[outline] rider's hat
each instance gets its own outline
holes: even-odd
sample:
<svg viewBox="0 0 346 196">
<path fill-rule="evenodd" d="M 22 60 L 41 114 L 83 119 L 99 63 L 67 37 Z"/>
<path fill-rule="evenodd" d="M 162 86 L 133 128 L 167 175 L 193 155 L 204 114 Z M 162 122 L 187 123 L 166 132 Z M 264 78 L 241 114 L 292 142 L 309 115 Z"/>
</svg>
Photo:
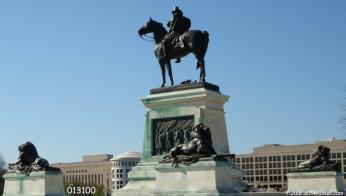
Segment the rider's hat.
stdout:
<svg viewBox="0 0 346 196">
<path fill-rule="evenodd" d="M 174 6 L 174 8 L 172 12 L 170 13 L 174 14 L 178 14 L 178 13 L 182 15 L 183 15 L 183 13 L 179 8 L 178 6 Z"/>
</svg>

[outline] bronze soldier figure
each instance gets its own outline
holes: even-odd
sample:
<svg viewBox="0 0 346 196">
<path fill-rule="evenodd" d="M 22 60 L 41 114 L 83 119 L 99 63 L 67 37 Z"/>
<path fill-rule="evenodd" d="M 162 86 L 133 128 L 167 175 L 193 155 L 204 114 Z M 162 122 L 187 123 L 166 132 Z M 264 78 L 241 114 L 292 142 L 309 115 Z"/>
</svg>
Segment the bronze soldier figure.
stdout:
<svg viewBox="0 0 346 196">
<path fill-rule="evenodd" d="M 179 39 L 181 35 L 189 30 L 191 26 L 191 22 L 190 19 L 184 16 L 182 11 L 178 8 L 180 7 L 175 6 L 172 12 L 172 16 L 171 20 L 167 23 L 167 27 L 169 27 L 169 31 L 167 35 L 164 38 L 162 42 L 163 48 L 163 56 L 160 58 L 166 58 L 167 51 L 170 47 L 174 48 L 175 47 L 180 47 L 179 44 Z M 180 63 L 181 61 L 179 57 L 176 59 L 176 63 Z M 180 43 L 183 44 L 183 42 Z"/>
<path fill-rule="evenodd" d="M 140 37 L 149 33 L 153 33 L 153 37 L 155 45 L 154 53 L 160 65 L 162 78 L 162 83 L 161 87 L 164 87 L 166 82 L 166 69 L 172 85 L 174 85 L 172 70 L 170 60 L 173 59 L 177 59 L 179 63 L 180 58 L 185 56 L 191 53 L 195 56 L 197 60 L 196 69 L 200 69 L 199 82 L 205 82 L 206 73 L 205 68 L 205 63 L 204 59 L 208 46 L 209 38 L 209 34 L 207 31 L 195 30 L 189 30 L 191 24 L 190 19 L 184 17 L 182 11 L 176 7 L 173 11 L 173 19 L 169 22 L 170 32 L 167 31 L 162 24 L 150 18 L 138 31 Z"/>
</svg>

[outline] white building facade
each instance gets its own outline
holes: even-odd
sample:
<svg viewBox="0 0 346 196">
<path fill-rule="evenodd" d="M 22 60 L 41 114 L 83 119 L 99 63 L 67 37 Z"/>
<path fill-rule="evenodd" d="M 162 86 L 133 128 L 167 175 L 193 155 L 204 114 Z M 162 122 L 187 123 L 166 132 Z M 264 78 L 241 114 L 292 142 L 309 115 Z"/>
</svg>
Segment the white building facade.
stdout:
<svg viewBox="0 0 346 196">
<path fill-rule="evenodd" d="M 126 185 L 128 181 L 128 172 L 131 171 L 132 167 L 133 167 L 139 163 L 141 159 L 141 154 L 138 152 L 131 151 L 119 155 L 111 159 L 112 179 L 112 190 L 120 189 Z"/>
</svg>

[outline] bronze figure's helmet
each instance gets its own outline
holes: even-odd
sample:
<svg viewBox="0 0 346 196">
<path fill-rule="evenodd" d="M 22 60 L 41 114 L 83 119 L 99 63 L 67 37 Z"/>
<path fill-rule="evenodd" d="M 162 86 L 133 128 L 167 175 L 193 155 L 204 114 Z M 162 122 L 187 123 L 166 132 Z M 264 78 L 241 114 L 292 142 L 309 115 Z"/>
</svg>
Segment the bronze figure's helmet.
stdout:
<svg viewBox="0 0 346 196">
<path fill-rule="evenodd" d="M 183 13 L 179 8 L 178 6 L 174 6 L 173 11 L 171 13 L 174 15 L 178 15 L 182 16 L 183 14 Z"/>
</svg>

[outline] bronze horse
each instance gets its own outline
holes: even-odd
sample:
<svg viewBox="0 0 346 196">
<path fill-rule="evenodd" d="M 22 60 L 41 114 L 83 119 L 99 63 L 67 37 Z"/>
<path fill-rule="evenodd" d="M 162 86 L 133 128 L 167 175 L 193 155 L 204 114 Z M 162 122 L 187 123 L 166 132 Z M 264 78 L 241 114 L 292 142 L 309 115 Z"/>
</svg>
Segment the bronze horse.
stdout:
<svg viewBox="0 0 346 196">
<path fill-rule="evenodd" d="M 194 30 L 190 30 L 181 35 L 181 39 L 183 43 L 184 47 L 175 47 L 171 46 L 167 52 L 167 58 L 159 60 L 163 53 L 163 49 L 161 43 L 167 33 L 166 29 L 163 27 L 162 23 L 157 22 L 150 18 L 148 22 L 138 30 L 138 34 L 142 37 L 144 35 L 148 33 L 153 33 L 155 44 L 155 55 L 158 59 L 161 68 L 162 76 L 163 81 L 161 87 L 165 87 L 164 86 L 166 82 L 165 73 L 167 67 L 168 74 L 172 85 L 174 85 L 174 82 L 172 74 L 171 64 L 170 60 L 182 57 L 188 55 L 189 53 L 193 53 L 197 60 L 197 65 L 196 69 L 200 68 L 200 76 L 199 81 L 204 83 L 206 75 L 205 70 L 205 65 L 204 58 L 207 50 L 209 39 L 209 35 L 207 31 Z"/>
</svg>

